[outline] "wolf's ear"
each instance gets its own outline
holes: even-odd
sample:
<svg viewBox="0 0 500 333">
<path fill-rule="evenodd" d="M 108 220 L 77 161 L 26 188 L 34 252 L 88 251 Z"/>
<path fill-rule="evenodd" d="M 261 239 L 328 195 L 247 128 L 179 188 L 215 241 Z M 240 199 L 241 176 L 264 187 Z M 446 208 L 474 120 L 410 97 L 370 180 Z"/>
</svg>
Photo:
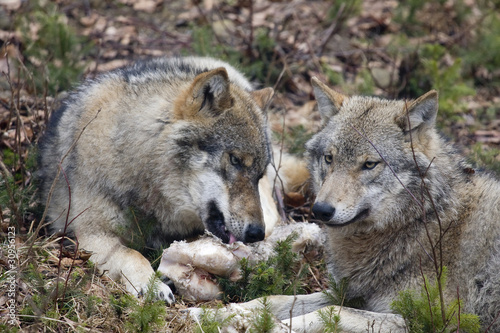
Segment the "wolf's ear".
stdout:
<svg viewBox="0 0 500 333">
<path fill-rule="evenodd" d="M 274 92 L 273 88 L 268 87 L 263 89 L 252 91 L 251 94 L 252 97 L 260 108 L 264 111 L 268 103 L 271 99 L 274 93 Z"/>
<path fill-rule="evenodd" d="M 431 90 L 406 106 L 404 111 L 396 120 L 397 124 L 406 132 L 416 130 L 414 129 L 432 128 L 434 127 L 438 109 L 438 94 L 436 90 Z"/>
<path fill-rule="evenodd" d="M 327 122 L 330 118 L 338 113 L 344 101 L 348 100 L 348 97 L 331 89 L 326 85 L 320 81 L 316 77 L 312 77 L 311 82 L 314 92 L 320 114 L 323 122 Z"/>
<path fill-rule="evenodd" d="M 211 116 L 217 116 L 224 110 L 230 107 L 233 103 L 229 88 L 229 80 L 227 72 L 225 68 L 222 67 L 197 75 L 191 85 L 180 97 L 176 102 L 175 109 L 175 116 L 179 119 L 191 118 L 198 115 Z"/>
</svg>

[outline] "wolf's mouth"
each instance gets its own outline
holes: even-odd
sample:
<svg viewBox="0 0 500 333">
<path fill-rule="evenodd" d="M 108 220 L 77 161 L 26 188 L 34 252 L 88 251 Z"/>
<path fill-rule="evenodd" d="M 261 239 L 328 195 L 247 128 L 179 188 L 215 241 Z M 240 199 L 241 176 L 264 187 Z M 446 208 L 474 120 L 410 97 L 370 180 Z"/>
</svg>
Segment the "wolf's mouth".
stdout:
<svg viewBox="0 0 500 333">
<path fill-rule="evenodd" d="M 328 226 L 335 227 L 342 227 L 356 222 L 364 219 L 368 217 L 369 215 L 369 208 L 363 210 L 359 213 L 352 219 L 346 222 L 339 224 L 327 224 Z"/>
<path fill-rule="evenodd" d="M 209 202 L 209 212 L 207 221 L 206 225 L 208 230 L 214 235 L 221 239 L 225 243 L 231 244 L 237 241 L 236 237 L 228 230 L 225 224 L 224 214 L 220 211 L 215 202 Z"/>
</svg>

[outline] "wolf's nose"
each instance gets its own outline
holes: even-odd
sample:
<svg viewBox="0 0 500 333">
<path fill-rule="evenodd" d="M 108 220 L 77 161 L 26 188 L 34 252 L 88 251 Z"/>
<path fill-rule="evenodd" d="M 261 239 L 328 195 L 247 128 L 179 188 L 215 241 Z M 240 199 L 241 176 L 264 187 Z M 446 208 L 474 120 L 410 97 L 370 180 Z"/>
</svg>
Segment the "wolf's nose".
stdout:
<svg viewBox="0 0 500 333">
<path fill-rule="evenodd" d="M 245 233 L 245 243 L 251 243 L 263 240 L 265 236 L 265 231 L 263 227 L 255 225 L 249 225 Z"/>
<path fill-rule="evenodd" d="M 312 211 L 317 219 L 318 219 L 325 222 L 330 221 L 333 216 L 335 213 L 335 208 L 328 204 L 329 203 L 322 202 L 318 202 L 313 205 Z"/>
</svg>

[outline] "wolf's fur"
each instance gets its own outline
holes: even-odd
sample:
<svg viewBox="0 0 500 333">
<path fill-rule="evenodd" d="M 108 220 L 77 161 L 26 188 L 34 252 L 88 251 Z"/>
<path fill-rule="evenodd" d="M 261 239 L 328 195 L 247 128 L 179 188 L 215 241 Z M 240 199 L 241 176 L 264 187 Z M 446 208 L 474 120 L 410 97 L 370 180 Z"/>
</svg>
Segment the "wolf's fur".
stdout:
<svg viewBox="0 0 500 333">
<path fill-rule="evenodd" d="M 189 57 L 152 60 L 107 73 L 84 84 L 64 102 L 64 106 L 53 115 L 40 145 L 40 176 L 44 201 L 48 196 L 60 162 L 68 151 L 61 167 L 68 181 L 61 174 L 54 188 L 48 209 L 48 215 L 53 221 L 52 230 L 64 230 L 65 221 L 70 221 L 69 229 L 78 239 L 79 247 L 93 252 L 92 260 L 112 277 L 125 283 L 129 291 L 135 294 L 144 292 L 148 282 L 154 272 L 149 262 L 138 252 L 127 247 L 122 239 L 128 227 L 125 217 L 131 206 L 158 220 L 148 240 L 150 247 L 158 247 L 170 241 L 209 231 L 226 242 L 236 241 L 253 242 L 264 239 L 264 225 L 258 190 L 259 179 L 264 175 L 270 154 L 265 115 L 262 110 L 272 95 L 271 88 L 254 91 L 244 76 L 226 63 L 210 58 Z M 168 285 L 161 283 L 158 295 L 169 302 L 175 300 Z"/>
<path fill-rule="evenodd" d="M 457 286 L 463 306 L 461 310 L 479 314 L 484 330 L 491 324 L 490 332 L 500 332 L 500 305 L 500 183 L 491 176 L 473 171 L 456 151 L 438 135 L 434 125 L 438 106 L 437 92 L 432 91 L 414 101 L 398 101 L 358 96 L 349 97 L 334 91 L 313 77 L 312 82 L 323 124 L 321 129 L 306 145 L 312 186 L 316 196 L 313 212 L 327 227 L 326 257 L 329 273 L 338 281 L 345 277 L 349 279 L 348 298 L 363 297 L 366 310 L 386 313 L 387 317 L 378 317 L 374 322 L 375 331 L 406 332 L 400 316 L 390 314 L 390 304 L 402 289 L 419 289 L 423 282 L 421 271 L 429 277 L 435 277 L 432 244 L 439 259 L 442 247 L 442 264 L 448 267 L 447 299 L 457 298 Z M 292 323 L 292 330 L 299 332 L 322 332 L 323 328 L 318 326 L 318 310 L 330 304 L 322 292 L 308 295 L 267 297 L 271 311 L 278 319 Z M 350 316 L 351 309 L 339 309 L 342 329 L 348 332 L 367 332 L 367 327 L 361 324 L 372 320 L 369 312 L 359 312 L 361 319 Z M 256 300 L 238 305 L 242 309 L 258 309 L 261 301 Z"/>
<path fill-rule="evenodd" d="M 473 172 L 460 155 L 438 135 L 435 126 L 438 103 L 437 92 L 431 91 L 414 101 L 409 102 L 358 96 L 348 97 L 332 90 L 313 77 L 312 83 L 324 126 L 307 144 L 309 167 L 316 197 L 312 212 L 327 226 L 327 262 L 329 271 L 337 281 L 345 277 L 350 280 L 348 297 L 364 297 L 366 310 L 389 312 L 391 302 L 401 290 L 420 286 L 423 282 L 421 271 L 430 277 L 434 277 L 433 249 L 439 261 L 442 248 L 442 264 L 448 267 L 448 283 L 445 298 L 457 297 L 457 286 L 464 305 L 462 310 L 478 314 L 484 327 L 488 326 L 500 312 L 500 183 L 491 176 Z M 491 331 L 500 331 L 500 320 L 496 320 Z"/>
</svg>

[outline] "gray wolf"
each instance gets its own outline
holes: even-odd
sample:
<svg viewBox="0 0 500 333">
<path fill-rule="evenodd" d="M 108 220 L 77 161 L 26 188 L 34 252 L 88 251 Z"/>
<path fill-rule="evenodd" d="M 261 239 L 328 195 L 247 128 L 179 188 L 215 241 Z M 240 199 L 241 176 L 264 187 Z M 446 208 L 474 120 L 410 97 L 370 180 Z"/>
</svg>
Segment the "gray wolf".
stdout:
<svg viewBox="0 0 500 333">
<path fill-rule="evenodd" d="M 346 96 L 331 89 L 314 77 L 312 83 L 322 121 L 321 129 L 306 144 L 311 186 L 316 198 L 311 211 L 326 231 L 325 254 L 328 271 L 337 282 L 347 277 L 349 283 L 346 298 L 364 298 L 363 313 L 347 308 L 340 309 L 341 328 L 349 332 L 373 331 L 367 321 L 375 320 L 375 331 L 388 332 L 406 332 L 402 318 L 391 313 L 390 305 L 400 291 L 407 289 L 419 290 L 423 282 L 422 273 L 434 279 L 436 264 L 448 267 L 448 281 L 444 296 L 448 300 L 457 297 L 457 289 L 463 305 L 461 310 L 479 315 L 484 331 L 500 332 L 500 272 L 500 182 L 488 174 L 473 171 L 460 154 L 438 134 L 435 125 L 438 108 L 438 94 L 433 90 L 413 101 L 391 100 L 362 96 Z M 278 319 L 288 323 L 291 316 L 291 329 L 299 332 L 322 332 L 317 310 L 330 305 L 328 300 L 321 292 L 308 295 L 288 296 L 269 296 L 271 310 Z M 261 301 L 255 300 L 226 308 L 228 312 L 237 313 L 261 307 Z M 387 317 L 374 317 L 374 312 Z"/>
<path fill-rule="evenodd" d="M 140 253 L 127 246 L 128 214 L 131 208 L 141 211 L 155 222 L 147 238 L 147 247 L 158 248 L 175 239 L 182 239 L 208 231 L 228 244 L 238 240 L 249 243 L 262 240 L 266 234 L 259 194 L 259 181 L 265 173 L 270 159 L 270 151 L 265 114 L 263 110 L 273 94 L 272 88 L 255 90 L 244 76 L 227 63 L 210 58 L 187 57 L 153 59 L 107 73 L 82 85 L 66 99 L 62 107 L 52 115 L 45 134 L 39 145 L 41 191 L 44 202 L 51 195 L 48 211 L 54 233 L 63 230 L 75 234 L 80 248 L 93 252 L 91 260 L 112 278 L 125 284 L 128 291 L 136 295 L 144 293 L 154 272 L 148 260 Z M 174 301 L 173 293 L 165 283 L 159 283 L 157 296 L 170 303 Z M 59 163 L 62 170 L 56 180 Z M 55 187 L 51 190 L 55 178 Z"/>
<path fill-rule="evenodd" d="M 500 320 L 494 322 L 500 311 L 500 182 L 487 174 L 474 172 L 454 148 L 439 135 L 435 125 L 438 108 L 438 93 L 432 90 L 414 101 L 389 100 L 363 96 L 346 96 L 331 89 L 314 77 L 312 83 L 323 125 L 322 129 L 306 144 L 312 185 L 316 197 L 312 212 L 327 228 L 327 265 L 336 282 L 348 277 L 349 283 L 348 298 L 361 297 L 365 300 L 365 309 L 378 312 L 391 312 L 390 304 L 402 289 L 419 289 L 423 282 L 422 273 L 434 278 L 435 264 L 448 267 L 448 280 L 445 298 L 457 297 L 457 287 L 463 304 L 462 310 L 479 315 L 484 329 L 493 323 L 489 331 L 500 332 Z"/>
</svg>

